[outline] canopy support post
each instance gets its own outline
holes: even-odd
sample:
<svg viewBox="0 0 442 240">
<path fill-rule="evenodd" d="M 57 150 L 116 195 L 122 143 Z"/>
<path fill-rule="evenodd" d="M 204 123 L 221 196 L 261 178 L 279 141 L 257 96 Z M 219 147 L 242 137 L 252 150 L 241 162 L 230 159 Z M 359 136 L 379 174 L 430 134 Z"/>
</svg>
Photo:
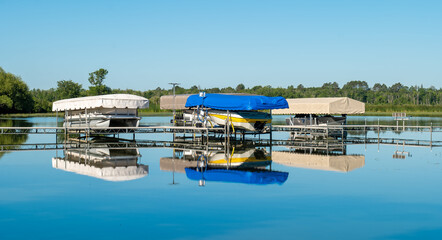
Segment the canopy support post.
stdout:
<svg viewBox="0 0 442 240">
<path fill-rule="evenodd" d="M 431 121 L 430 126 L 430 150 L 432 150 L 432 141 L 433 129 L 433 125 Z"/>
<path fill-rule="evenodd" d="M 68 138 L 67 131 L 67 122 L 68 110 L 65 110 L 64 125 L 64 140 L 66 144 L 67 136 Z"/>
<path fill-rule="evenodd" d="M 86 119 L 86 125 L 87 129 L 85 135 L 86 133 L 86 142 L 88 142 L 89 133 L 90 123 L 90 117 L 88 115 L 87 108 L 85 109 Z"/>
<path fill-rule="evenodd" d="M 227 144 L 229 148 L 230 144 L 230 112 L 231 111 L 227 110 L 227 125 L 226 123 L 227 129 L 227 135 L 226 133 L 227 139 Z"/>
<path fill-rule="evenodd" d="M 272 114 L 272 110 L 270 109 L 271 122 L 270 123 L 270 153 L 272 150 L 272 133 L 273 135 L 272 130 L 272 117 L 273 119 Z"/>
<path fill-rule="evenodd" d="M 58 127 L 58 108 L 56 111 L 56 122 L 55 126 Z M 56 129 L 56 146 L 58 144 L 58 140 L 57 135 L 58 131 Z"/>
</svg>

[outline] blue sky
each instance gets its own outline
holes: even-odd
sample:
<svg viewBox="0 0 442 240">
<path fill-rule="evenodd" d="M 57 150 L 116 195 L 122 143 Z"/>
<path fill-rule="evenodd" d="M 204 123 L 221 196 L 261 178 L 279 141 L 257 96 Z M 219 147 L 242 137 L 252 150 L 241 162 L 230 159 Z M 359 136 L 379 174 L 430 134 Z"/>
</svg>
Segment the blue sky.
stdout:
<svg viewBox="0 0 442 240">
<path fill-rule="evenodd" d="M 29 87 L 47 89 L 55 86 L 58 80 L 72 80 L 88 87 L 88 74 L 100 68 L 107 68 L 109 73 L 105 83 L 112 88 L 146 90 L 158 87 L 169 88 L 168 82 L 180 82 L 184 88 L 197 84 L 203 88 L 235 86 L 241 82 L 247 87 L 266 85 L 285 87 L 290 85 L 321 86 L 325 82 L 337 82 L 341 85 L 351 80 L 365 80 L 371 86 L 375 83 L 415 85 L 442 87 L 442 1 L 248 1 L 244 0 L 228 1 L 184 1 L 24 1 L 0 0 L 0 67 L 22 77 Z"/>
</svg>

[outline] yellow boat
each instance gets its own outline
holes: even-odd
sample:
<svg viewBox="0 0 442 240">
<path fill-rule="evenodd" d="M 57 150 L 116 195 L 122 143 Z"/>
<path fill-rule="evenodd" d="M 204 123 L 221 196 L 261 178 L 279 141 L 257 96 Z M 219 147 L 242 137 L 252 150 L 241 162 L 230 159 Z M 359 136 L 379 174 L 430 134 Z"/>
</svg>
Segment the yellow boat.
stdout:
<svg viewBox="0 0 442 240">
<path fill-rule="evenodd" d="M 208 110 L 209 120 L 221 126 L 225 126 L 226 123 L 233 125 L 233 127 L 239 129 L 243 129 L 251 131 L 262 131 L 267 123 L 271 123 L 272 119 L 271 115 L 269 113 L 252 111 L 232 111 L 228 112 L 226 111 L 212 110 Z"/>
<path fill-rule="evenodd" d="M 226 159 L 226 155 L 223 153 L 216 153 L 208 158 L 208 165 L 212 167 L 223 167 L 227 166 L 232 167 L 249 167 L 266 166 L 271 163 L 271 157 L 264 149 L 258 149 L 252 148 L 244 150 L 234 151 L 232 155 Z"/>
<path fill-rule="evenodd" d="M 209 127 L 230 125 L 234 129 L 240 129 L 250 131 L 261 131 L 265 130 L 265 125 L 272 122 L 271 114 L 261 111 L 284 108 L 288 108 L 288 102 L 282 97 L 269 97 L 256 95 L 238 94 L 206 94 L 202 92 L 198 95 L 161 96 L 160 105 L 161 109 L 166 109 L 183 110 L 183 113 L 174 116 L 174 124 L 186 126 L 192 124 L 192 125 Z"/>
</svg>

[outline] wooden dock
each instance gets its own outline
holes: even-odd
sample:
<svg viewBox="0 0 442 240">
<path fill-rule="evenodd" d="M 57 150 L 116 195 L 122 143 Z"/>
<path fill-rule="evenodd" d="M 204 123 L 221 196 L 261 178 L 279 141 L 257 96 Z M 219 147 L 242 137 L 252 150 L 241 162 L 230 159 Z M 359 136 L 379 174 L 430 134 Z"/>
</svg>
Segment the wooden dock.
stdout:
<svg viewBox="0 0 442 240">
<path fill-rule="evenodd" d="M 338 125 L 320 126 L 298 125 L 272 125 L 272 131 L 302 131 L 307 132 L 312 130 L 321 131 L 331 131 L 335 130 L 339 131 L 343 130 L 348 131 L 408 131 L 433 132 L 442 132 L 442 126 L 415 126 L 407 125 L 403 126 L 391 125 L 377 125 L 371 124 L 373 125 Z"/>
</svg>

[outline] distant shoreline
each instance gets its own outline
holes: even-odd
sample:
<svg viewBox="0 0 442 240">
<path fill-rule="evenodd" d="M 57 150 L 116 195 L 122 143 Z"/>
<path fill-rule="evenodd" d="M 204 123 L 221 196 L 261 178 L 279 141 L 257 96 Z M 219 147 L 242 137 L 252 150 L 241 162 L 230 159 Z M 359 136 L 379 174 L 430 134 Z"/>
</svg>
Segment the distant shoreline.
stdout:
<svg viewBox="0 0 442 240">
<path fill-rule="evenodd" d="M 415 112 L 403 111 L 406 112 L 407 116 L 416 117 L 442 117 L 442 112 Z M 367 112 L 364 114 L 361 115 L 363 116 L 392 116 L 392 113 L 394 112 Z"/>
</svg>

